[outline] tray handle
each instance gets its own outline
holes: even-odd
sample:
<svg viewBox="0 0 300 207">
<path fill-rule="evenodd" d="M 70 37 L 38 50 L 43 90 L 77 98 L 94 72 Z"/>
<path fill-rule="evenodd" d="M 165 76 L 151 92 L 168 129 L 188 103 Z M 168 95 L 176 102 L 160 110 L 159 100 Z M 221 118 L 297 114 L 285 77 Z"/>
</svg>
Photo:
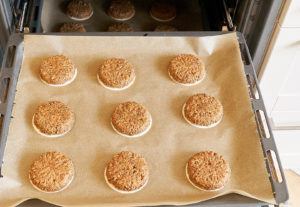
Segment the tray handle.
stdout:
<svg viewBox="0 0 300 207">
<path fill-rule="evenodd" d="M 243 35 L 241 33 L 237 33 L 240 43 L 240 47 L 242 59 L 244 63 L 244 68 L 248 85 L 250 100 L 251 98 L 252 107 L 255 113 L 255 118 L 262 147 L 263 153 L 265 158 L 266 166 L 274 195 L 275 200 L 278 204 L 286 202 L 289 198 L 286 180 L 279 156 L 275 141 L 270 125 L 269 121 L 266 115 L 267 114 L 258 83 L 257 77 L 255 72 L 249 51 L 244 39 Z M 277 167 L 279 171 L 276 170 L 275 166 Z"/>
<path fill-rule="evenodd" d="M 21 67 L 23 50 L 23 35 L 17 34 L 13 34 L 10 38 L 7 44 L 5 51 L 1 69 L 0 74 L 0 134 L 0 177 L 3 177 L 2 172 L 3 159 L 5 146 L 6 146 L 7 137 L 9 129 L 9 126 L 12 116 L 11 117 L 13 107 L 16 88 L 18 77 L 19 72 Z"/>
</svg>

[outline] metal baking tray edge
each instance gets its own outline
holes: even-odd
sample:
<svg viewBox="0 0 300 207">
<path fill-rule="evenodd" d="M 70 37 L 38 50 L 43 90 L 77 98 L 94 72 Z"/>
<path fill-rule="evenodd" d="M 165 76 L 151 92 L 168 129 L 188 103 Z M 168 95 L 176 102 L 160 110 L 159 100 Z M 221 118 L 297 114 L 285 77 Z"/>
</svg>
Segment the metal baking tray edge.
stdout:
<svg viewBox="0 0 300 207">
<path fill-rule="evenodd" d="M 266 166 L 274 195 L 275 200 L 278 204 L 286 202 L 289 198 L 286 180 L 279 156 L 272 131 L 270 126 L 265 107 L 259 87 L 258 82 L 249 51 L 245 40 L 242 34 L 238 32 L 236 32 L 240 46 L 241 54 L 244 64 L 244 71 L 248 84 L 249 94 L 254 114 L 265 160 Z M 11 115 L 16 91 L 16 87 L 20 70 L 23 57 L 23 42 L 24 36 L 21 34 L 12 34 L 7 44 L 0 74 L 1 87 L 0 88 L 0 170 L 0 176 L 2 177 L 1 172 L 5 147 L 9 128 L 10 121 L 13 117 Z M 196 36 L 196 37 L 217 35 L 226 34 L 226 32 L 138 32 L 130 33 L 122 32 L 118 33 L 100 32 L 95 33 L 88 33 L 84 34 L 80 33 L 45 33 L 41 35 L 58 35 L 87 36 Z M 265 118 L 266 127 L 264 127 L 262 118 L 258 111 L 262 112 Z M 271 155 L 273 151 L 276 158 L 275 161 Z M 269 137 L 266 139 L 266 129 L 269 133 Z M 276 172 L 274 165 L 274 161 L 278 168 Z M 279 175 L 282 179 L 279 183 L 278 181 Z M 255 99 L 255 92 L 259 96 Z M 201 205 L 201 202 L 193 205 Z"/>
</svg>

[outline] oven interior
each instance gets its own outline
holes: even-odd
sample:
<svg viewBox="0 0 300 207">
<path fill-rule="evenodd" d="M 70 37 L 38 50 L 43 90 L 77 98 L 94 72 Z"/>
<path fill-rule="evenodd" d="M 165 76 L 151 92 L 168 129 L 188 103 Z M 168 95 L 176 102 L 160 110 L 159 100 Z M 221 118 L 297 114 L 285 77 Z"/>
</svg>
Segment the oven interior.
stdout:
<svg viewBox="0 0 300 207">
<path fill-rule="evenodd" d="M 177 26 L 178 32 L 197 31 L 238 31 L 243 34 L 247 42 L 256 72 L 258 73 L 277 18 L 284 0 L 242 0 L 174 0 L 176 4 L 178 12 L 178 16 L 173 21 L 166 23 L 172 26 Z M 6 19 L 6 29 L 7 33 L 19 32 L 26 33 L 58 32 L 61 23 L 73 21 L 65 15 L 66 6 L 69 0 L 58 0 L 54 1 L 48 0 L 10 0 L 0 3 L 0 10 L 1 8 L 6 12 L 2 12 Z M 138 12 L 136 16 L 127 22 L 134 26 L 135 31 L 153 31 L 155 26 L 163 24 L 152 19 L 149 14 L 151 3 L 155 0 L 132 0 Z M 88 32 L 105 32 L 109 24 L 114 21 L 105 13 L 111 0 L 91 0 L 94 8 L 96 11 L 91 19 L 83 22 L 86 27 Z M 7 40 L 9 34 L 2 38 Z"/>
</svg>

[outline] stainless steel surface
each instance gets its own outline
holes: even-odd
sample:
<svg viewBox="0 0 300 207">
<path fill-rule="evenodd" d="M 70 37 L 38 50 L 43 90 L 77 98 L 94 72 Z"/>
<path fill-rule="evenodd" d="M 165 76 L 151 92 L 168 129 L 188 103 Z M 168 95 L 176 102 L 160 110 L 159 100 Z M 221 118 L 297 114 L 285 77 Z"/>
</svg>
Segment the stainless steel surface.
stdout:
<svg viewBox="0 0 300 207">
<path fill-rule="evenodd" d="M 236 14 L 239 3 L 239 0 L 236 0 L 235 6 L 233 12 L 232 19 L 234 22 Z"/>
<path fill-rule="evenodd" d="M 226 18 L 229 31 L 234 31 L 235 29 L 232 19 L 227 6 L 225 0 L 222 0 L 223 5 Z"/>
<path fill-rule="evenodd" d="M 24 26 L 23 33 L 40 33 L 41 31 L 41 14 L 44 0 L 30 0 L 28 4 L 28 5 L 25 18 L 24 21 Z"/>
<path fill-rule="evenodd" d="M 11 13 L 11 19 L 8 24 L 13 30 L 12 29 L 13 32 L 22 33 L 36 32 L 40 32 L 40 25 L 41 9 L 43 4 L 43 0 L 4 0 L 2 4 L 6 4 L 8 5 L 6 9 L 3 11 Z M 0 16 L 1 18 L 1 14 L 0 12 Z M 1 4 L 1 0 L 0 3 Z"/>
<path fill-rule="evenodd" d="M 10 0 L 9 2 L 10 4 L 11 12 L 13 16 L 13 24 L 16 24 L 15 21 L 16 23 L 18 12 L 14 5 L 14 0 Z"/>
<path fill-rule="evenodd" d="M 35 13 L 33 9 L 35 2 L 35 0 L 31 0 L 29 1 L 28 2 L 27 9 L 25 10 L 27 10 L 24 18 L 23 25 L 23 33 L 29 33 L 30 31 L 30 24 Z"/>
<path fill-rule="evenodd" d="M 2 48 L 4 51 L 9 36 L 13 31 L 14 27 L 12 24 L 13 19 L 12 14 L 10 9 L 10 5 L 8 1 L 0 1 L 0 40 L 0 49 Z M 3 51 L 2 51 L 3 53 L 5 52 Z"/>
<path fill-rule="evenodd" d="M 25 17 L 27 10 L 28 4 L 29 3 L 25 0 L 22 5 L 22 8 L 20 16 L 18 20 L 18 22 L 16 28 L 16 32 L 23 32 L 23 29 Z"/>
</svg>

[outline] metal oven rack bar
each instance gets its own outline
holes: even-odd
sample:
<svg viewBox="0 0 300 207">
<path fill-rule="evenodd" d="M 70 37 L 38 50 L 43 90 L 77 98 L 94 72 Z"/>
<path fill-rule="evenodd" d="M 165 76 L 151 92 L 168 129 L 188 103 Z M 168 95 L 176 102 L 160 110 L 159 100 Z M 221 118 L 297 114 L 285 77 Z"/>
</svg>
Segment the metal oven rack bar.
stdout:
<svg viewBox="0 0 300 207">
<path fill-rule="evenodd" d="M 251 58 L 246 42 L 242 34 L 237 32 L 241 52 L 241 56 L 244 64 L 245 77 L 246 77 L 251 102 L 256 121 L 266 165 L 273 191 L 275 199 L 277 203 L 285 203 L 289 198 L 286 181 L 278 153 L 272 131 L 266 115 L 266 112 Z M 0 90 L 0 136 L 0 159 L 1 163 L 0 170 L 0 176 L 3 158 L 8 132 L 11 116 L 19 73 L 20 71 L 23 55 L 23 34 L 16 34 L 11 36 L 6 49 L 0 74 L 1 87 Z M 269 205 L 267 203 L 235 194 L 232 194 L 190 205 L 191 206 L 258 206 Z M 92 33 L 86 34 L 74 33 L 70 35 L 101 36 L 183 36 L 196 36 L 196 37 L 217 35 L 226 34 L 223 32 L 148 32 L 118 33 L 99 32 L 101 33 Z M 69 35 L 71 34 L 55 33 L 51 33 L 51 35 Z M 276 171 L 274 166 L 278 166 L 278 170 Z"/>
</svg>

